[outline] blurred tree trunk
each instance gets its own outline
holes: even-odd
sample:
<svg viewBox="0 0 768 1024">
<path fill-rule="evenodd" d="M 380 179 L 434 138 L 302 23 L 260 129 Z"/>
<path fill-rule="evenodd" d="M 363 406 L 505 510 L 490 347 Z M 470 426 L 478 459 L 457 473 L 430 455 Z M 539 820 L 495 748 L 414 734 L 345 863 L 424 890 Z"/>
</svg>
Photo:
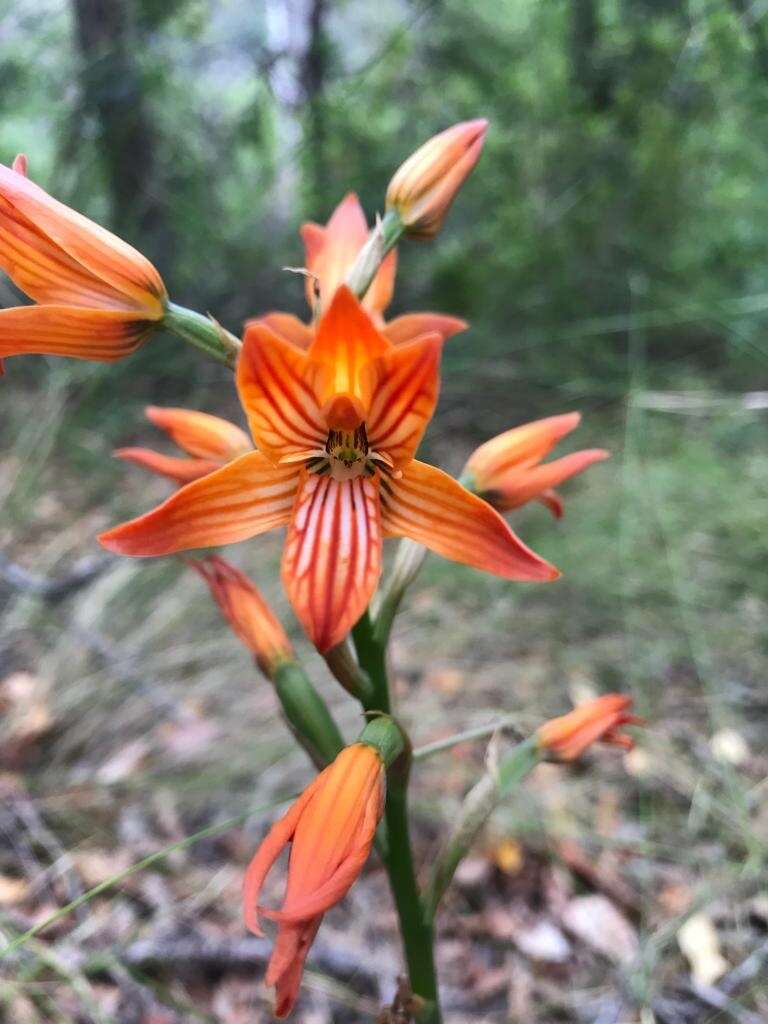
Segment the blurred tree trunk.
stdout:
<svg viewBox="0 0 768 1024">
<path fill-rule="evenodd" d="M 611 106 L 613 85 L 611 77 L 604 65 L 600 42 L 600 27 L 597 0 L 571 0 L 570 11 L 570 32 L 571 80 L 580 97 L 596 112 L 604 111 Z"/>
<path fill-rule="evenodd" d="M 308 205 L 313 217 L 322 214 L 323 200 L 328 185 L 327 136 L 324 93 L 328 68 L 329 46 L 326 30 L 326 19 L 329 5 L 327 0 L 309 0 L 307 19 L 307 44 L 302 63 L 301 79 L 306 105 L 306 122 L 305 135 L 307 147 L 307 159 L 305 165 L 305 179 L 307 183 Z"/>
<path fill-rule="evenodd" d="M 143 94 L 141 76 L 133 55 L 141 43 L 130 17 L 131 0 L 72 0 L 77 41 L 82 60 L 81 83 L 85 111 L 96 119 L 99 131 L 98 140 L 112 202 L 112 219 L 117 231 L 136 241 L 148 240 L 152 245 L 154 258 L 161 258 L 171 244 L 166 225 L 162 181 L 157 168 L 156 131 Z"/>
</svg>

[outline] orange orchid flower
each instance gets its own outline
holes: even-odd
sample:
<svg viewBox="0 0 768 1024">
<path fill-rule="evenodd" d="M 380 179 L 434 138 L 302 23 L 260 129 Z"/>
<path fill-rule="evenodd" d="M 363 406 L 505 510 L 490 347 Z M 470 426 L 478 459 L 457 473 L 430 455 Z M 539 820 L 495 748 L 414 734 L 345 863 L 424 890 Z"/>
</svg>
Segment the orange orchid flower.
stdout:
<svg viewBox="0 0 768 1024">
<path fill-rule="evenodd" d="M 333 762 L 318 775 L 285 815 L 272 827 L 247 869 L 244 887 L 245 926 L 258 936 L 263 935 L 259 922 L 259 913 L 279 923 L 278 932 L 266 976 L 266 984 L 276 986 L 276 1017 L 283 1018 L 289 1014 L 297 998 L 305 959 L 326 911 L 342 899 L 360 873 L 370 851 L 384 804 L 385 788 L 384 762 L 378 750 L 368 744 L 358 742 L 344 749 Z M 280 911 L 266 910 L 258 906 L 259 895 L 268 872 L 283 849 L 291 842 L 291 848 L 285 901 Z"/>
<path fill-rule="evenodd" d="M 365 215 L 356 194 L 350 193 L 339 203 L 325 227 L 309 221 L 300 228 L 305 247 L 305 264 L 309 274 L 306 285 L 307 300 L 313 310 L 319 298 L 319 309 L 326 309 L 355 261 L 368 236 L 368 227 Z M 445 340 L 467 328 L 466 322 L 456 317 L 432 313 L 404 314 L 385 324 L 382 314 L 392 299 L 396 270 L 396 250 L 392 250 L 384 259 L 362 302 L 377 327 L 393 344 L 404 344 L 425 333 L 438 332 Z M 251 323 L 263 323 L 276 333 L 305 350 L 309 348 L 314 335 L 314 327 L 304 323 L 296 316 L 282 312 L 269 312 Z"/>
<path fill-rule="evenodd" d="M 631 713 L 632 698 L 626 695 L 611 693 L 581 705 L 567 714 L 550 720 L 539 728 L 536 735 L 540 749 L 545 750 L 554 760 L 569 761 L 579 758 L 592 743 L 599 741 L 628 750 L 632 749 L 634 742 L 630 736 L 619 731 L 622 726 L 630 724 L 643 725 L 643 720 Z"/>
<path fill-rule="evenodd" d="M 543 459 L 560 440 L 577 427 L 582 417 L 577 411 L 528 423 L 501 434 L 480 446 L 469 458 L 461 478 L 468 488 L 481 496 L 500 511 L 508 511 L 535 499 L 547 506 L 555 517 L 560 518 L 563 513 L 563 503 L 554 488 L 567 479 L 582 472 L 592 464 L 609 458 L 611 453 L 602 449 L 589 449 L 573 453 L 548 463 L 542 463 Z"/>
<path fill-rule="evenodd" d="M 0 165 L 0 266 L 17 286 L 37 304 L 0 310 L 0 357 L 32 353 L 63 356 L 100 361 L 116 361 L 139 347 L 163 318 L 168 294 L 155 267 L 130 245 L 58 201 L 26 177 L 26 158 L 17 157 L 12 168 Z"/>
<path fill-rule="evenodd" d="M 169 456 L 141 447 L 129 447 L 118 449 L 114 452 L 115 457 L 131 462 L 181 484 L 195 480 L 217 469 L 253 448 L 247 434 L 237 426 L 216 416 L 197 411 L 179 408 L 147 406 L 145 410 L 146 416 L 154 425 L 168 433 L 172 440 L 191 457 L 187 458 Z"/>
<path fill-rule="evenodd" d="M 488 126 L 487 119 L 476 119 L 457 124 L 434 136 L 413 153 L 399 168 L 389 184 L 386 197 L 386 210 L 397 210 L 409 237 L 427 239 L 437 234 L 457 193 L 477 162 L 483 147 Z"/>
<path fill-rule="evenodd" d="M 509 579 L 536 581 L 556 579 L 558 571 L 525 547 L 493 508 L 441 471 L 413 458 L 436 405 L 439 381 L 440 335 L 430 334 L 396 347 L 381 334 L 347 287 L 340 286 L 306 354 L 258 323 L 247 330 L 237 369 L 237 386 L 258 451 L 243 455 L 221 469 L 183 487 L 157 509 L 100 535 L 105 548 L 126 555 L 151 556 L 244 540 L 278 526 L 288 526 L 281 576 L 295 611 L 316 647 L 323 653 L 341 641 L 366 609 L 381 574 L 382 537 L 407 536 L 444 556 Z"/>
<path fill-rule="evenodd" d="M 212 596 L 235 634 L 254 655 L 261 670 L 269 677 L 280 663 L 293 660 L 292 647 L 283 627 L 259 591 L 246 575 L 219 556 L 212 555 L 199 560 L 188 559 L 187 564 L 201 576 L 209 586 Z"/>
</svg>

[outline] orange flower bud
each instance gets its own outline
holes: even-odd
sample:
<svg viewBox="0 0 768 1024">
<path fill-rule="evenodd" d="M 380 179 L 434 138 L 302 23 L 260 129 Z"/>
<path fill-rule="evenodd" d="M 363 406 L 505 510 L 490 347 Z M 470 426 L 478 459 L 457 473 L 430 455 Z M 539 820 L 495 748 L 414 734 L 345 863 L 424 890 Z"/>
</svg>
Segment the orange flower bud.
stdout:
<svg viewBox="0 0 768 1024">
<path fill-rule="evenodd" d="M 218 417 L 198 411 L 179 408 L 147 406 L 145 410 L 146 417 L 156 426 L 166 432 L 177 445 L 191 456 L 187 458 L 169 456 L 141 447 L 128 447 L 115 450 L 113 456 L 141 466 L 149 471 L 168 478 L 180 484 L 184 484 L 207 475 L 241 455 L 254 449 L 246 433 L 235 425 Z"/>
<path fill-rule="evenodd" d="M 569 761 L 578 759 L 592 743 L 599 741 L 621 747 L 626 750 L 632 749 L 634 742 L 631 737 L 619 731 L 620 726 L 631 724 L 643 725 L 643 720 L 629 712 L 634 699 L 628 696 L 619 694 L 608 694 L 577 707 L 568 714 L 549 720 L 537 730 L 538 746 L 556 760 Z"/>
<path fill-rule="evenodd" d="M 57 355 L 100 361 L 114 361 L 134 351 L 149 335 L 165 314 L 167 295 L 162 280 L 153 265 L 128 244 L 50 196 L 26 177 L 27 160 L 19 155 L 11 168 L 0 165 L 0 266 L 37 305 L 0 309 L 0 357 L 29 353 Z"/>
<path fill-rule="evenodd" d="M 581 418 L 577 411 L 536 421 L 511 429 L 483 444 L 470 456 L 462 475 L 462 480 L 468 488 L 486 500 L 500 511 L 508 511 L 535 499 L 546 505 L 557 518 L 563 515 L 562 501 L 554 488 L 565 480 L 584 471 L 590 464 L 610 458 L 610 453 L 602 449 L 590 449 L 573 453 L 548 463 L 542 463 L 543 459 L 560 440 L 578 426 Z"/>
<path fill-rule="evenodd" d="M 486 119 L 477 119 L 455 125 L 432 138 L 413 153 L 396 172 L 389 185 L 386 197 L 386 210 L 397 210 L 409 236 L 416 238 L 432 238 L 440 229 L 444 219 L 459 189 L 476 164 L 483 146 L 488 124 Z"/>
<path fill-rule="evenodd" d="M 297 997 L 305 959 L 325 912 L 342 899 L 358 876 L 369 854 L 383 809 L 385 790 L 385 773 L 383 757 L 377 749 L 365 743 L 358 742 L 346 748 L 308 787 L 284 816 L 272 827 L 247 869 L 244 886 L 244 910 L 246 927 L 255 934 L 262 936 L 258 913 L 278 922 L 278 932 L 266 976 L 267 984 L 276 986 L 276 1017 L 283 1018 L 289 1014 Z M 283 849 L 289 842 L 291 846 L 285 901 L 280 911 L 266 910 L 258 905 L 259 895 L 268 872 Z"/>
<path fill-rule="evenodd" d="M 208 583 L 213 597 L 234 632 L 243 643 L 255 656 L 259 666 L 265 674 L 271 675 L 275 668 L 282 663 L 293 659 L 292 647 L 282 626 L 254 584 L 241 572 L 221 557 L 212 555 L 198 561 L 188 560 L 188 564 Z"/>
</svg>

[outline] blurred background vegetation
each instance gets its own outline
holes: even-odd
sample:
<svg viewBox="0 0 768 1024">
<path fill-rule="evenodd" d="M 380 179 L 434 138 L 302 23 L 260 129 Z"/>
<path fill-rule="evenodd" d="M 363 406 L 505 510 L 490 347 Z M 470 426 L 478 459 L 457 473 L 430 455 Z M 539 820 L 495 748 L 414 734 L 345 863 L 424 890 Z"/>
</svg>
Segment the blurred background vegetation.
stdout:
<svg viewBox="0 0 768 1024">
<path fill-rule="evenodd" d="M 609 447 L 614 458 L 564 487 L 567 516 L 556 525 L 540 507 L 523 510 L 514 523 L 526 540 L 565 571 L 554 588 L 520 588 L 430 559 L 396 635 L 399 697 L 417 743 L 518 710 L 529 725 L 567 708 L 569 694 L 629 688 L 651 722 L 645 760 L 540 777 L 526 803 L 502 813 L 480 862 L 481 888 L 466 875 L 442 946 L 450 1020 L 628 1023 L 768 1020 L 768 992 L 757 974 L 696 997 L 676 938 L 687 915 L 704 907 L 731 971 L 765 947 L 768 828 L 765 808 L 768 579 L 765 572 L 768 261 L 768 8 L 761 0 L 266 0 L 0 0 L 0 159 L 27 152 L 32 177 L 59 198 L 126 237 L 157 264 L 174 300 L 213 314 L 235 333 L 247 317 L 274 308 L 304 313 L 303 282 L 281 268 L 303 260 L 297 229 L 305 218 L 324 222 L 345 191 L 355 189 L 372 219 L 394 168 L 425 138 L 457 120 L 484 115 L 492 121 L 485 152 L 435 244 L 403 244 L 394 311 L 432 309 L 465 317 L 473 326 L 446 346 L 442 403 L 425 445 L 427 458 L 457 472 L 473 445 L 509 425 L 577 408 L 586 418 L 570 445 Z M 7 802 L 3 827 L 11 840 L 0 874 L 32 886 L 8 901 L 7 936 L 114 870 L 162 844 L 269 801 L 307 778 L 304 763 L 291 754 L 268 693 L 177 562 L 117 563 L 89 589 L 53 599 L 38 587 L 96 552 L 96 530 L 151 507 L 169 488 L 109 459 L 116 444 L 158 442 L 141 418 L 145 403 L 189 405 L 238 418 L 229 372 L 161 336 L 114 368 L 37 358 L 10 359 L 0 390 L 0 680 L 5 679 Z M 146 929 L 220 929 L 236 936 L 239 872 L 263 824 L 263 813 L 242 834 L 167 865 L 71 924 L 53 968 L 49 945 L 31 948 L 3 1003 L 8 1021 L 260 1021 L 265 995 L 218 965 L 204 996 L 176 964 L 119 957 Z M 307 997 L 316 1021 L 369 1020 L 399 967 L 391 920 L 383 924 L 386 942 L 340 911 L 335 948 L 373 949 L 380 974 L 370 993 L 354 959 L 343 987 L 332 956 Z M 625 915 L 638 946 L 627 958 L 594 949 L 552 901 L 566 862 L 572 900 L 614 871 L 635 889 L 635 902 L 607 893 Z M 450 814 L 483 759 L 477 745 L 447 763 L 425 766 L 417 781 L 422 860 L 434 850 L 439 810 Z M 571 937 L 566 972 L 498 926 L 498 912 L 521 906 Z M 291 621 L 273 574 L 279 542 L 269 538 L 234 551 Z M 18 752 L 19 686 L 47 722 Z M 385 899 L 376 872 L 352 899 L 364 916 Z M 355 715 L 316 666 L 314 673 L 353 736 Z M 563 851 L 570 838 L 604 874 L 578 873 Z M 31 806 L 43 830 L 24 845 L 14 831 Z M 455 958 L 456 948 L 478 968 L 468 980 Z M 11 285 L 1 283 L 0 304 L 18 303 Z M 517 844 L 518 860 L 496 856 L 505 843 Z M 479 923 L 469 946 L 462 915 Z"/>
</svg>

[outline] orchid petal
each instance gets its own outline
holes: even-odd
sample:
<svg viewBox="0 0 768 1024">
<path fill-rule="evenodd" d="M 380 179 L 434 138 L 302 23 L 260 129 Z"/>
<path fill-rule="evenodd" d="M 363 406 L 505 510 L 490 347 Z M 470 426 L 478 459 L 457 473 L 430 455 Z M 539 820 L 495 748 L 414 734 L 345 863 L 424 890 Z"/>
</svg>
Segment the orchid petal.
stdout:
<svg viewBox="0 0 768 1024">
<path fill-rule="evenodd" d="M 412 459 L 435 409 L 439 390 L 439 369 L 442 341 L 439 335 L 433 334 L 391 349 L 377 363 L 377 379 L 367 422 L 368 437 L 371 448 L 385 452 L 396 467 Z"/>
<path fill-rule="evenodd" d="M 323 652 L 340 643 L 368 605 L 381 572 L 381 532 L 377 481 L 366 476 L 340 482 L 330 477 L 305 473 L 300 486 L 286 541 L 282 565 L 283 582 L 294 609 L 313 643 Z"/>
<path fill-rule="evenodd" d="M 286 454 L 324 446 L 327 435 L 313 391 L 306 379 L 307 356 L 293 345 L 279 337 L 262 324 L 254 324 L 247 329 L 237 368 L 237 386 L 241 402 L 248 417 L 250 428 L 257 445 L 274 463 Z"/>
<path fill-rule="evenodd" d="M 322 410 L 328 427 L 334 429 L 353 430 L 366 420 L 371 402 L 373 382 L 372 363 L 393 348 L 375 328 L 370 318 L 346 286 L 342 285 L 337 291 L 329 308 L 320 321 L 315 338 L 307 353 L 311 377 L 318 403 Z"/>
<path fill-rule="evenodd" d="M 82 308 L 65 306 L 35 305 L 0 310 L 0 357 L 24 354 L 36 354 L 60 356 L 107 362 L 118 360 L 133 352 L 146 340 L 154 325 L 138 314 L 115 310 Z"/>
<path fill-rule="evenodd" d="M 468 328 L 467 322 L 459 318 L 435 313 L 413 313 L 402 315 L 388 322 L 382 329 L 383 335 L 391 342 L 396 345 L 404 344 L 426 334 L 438 333 L 444 341 Z"/>
<path fill-rule="evenodd" d="M 186 484 L 209 474 L 220 468 L 222 462 L 195 458 L 174 457 L 165 455 L 143 447 L 126 447 L 114 451 L 113 455 L 121 460 L 133 463 L 158 475 L 166 477 L 180 484 Z"/>
<path fill-rule="evenodd" d="M 168 433 L 172 440 L 181 448 L 193 456 L 204 459 L 213 459 L 221 461 L 228 461 L 253 449 L 250 440 L 243 430 L 234 424 L 217 416 L 194 410 L 180 408 L 148 406 L 145 410 L 146 416 L 154 425 Z"/>
<path fill-rule="evenodd" d="M 381 488 L 382 522 L 385 536 L 406 536 L 448 558 L 508 579 L 531 581 L 554 580 L 559 574 L 556 569 L 527 548 L 512 531 L 500 515 L 485 502 L 469 492 L 443 471 L 414 460 L 404 470 L 401 479 L 383 479 Z"/>
<path fill-rule="evenodd" d="M 59 263 L 71 277 L 76 288 L 83 274 L 74 272 L 72 261 L 99 281 L 110 286 L 123 302 L 143 313 L 146 319 L 162 318 L 166 292 L 159 274 L 149 261 L 126 242 L 53 198 L 25 176 L 0 165 L 0 228 L 4 237 L 17 231 L 21 222 L 38 237 L 33 247 L 44 262 L 55 260 L 56 249 L 70 258 Z M 28 234 L 25 242 L 32 243 Z"/>
<path fill-rule="evenodd" d="M 295 467 L 275 467 L 261 452 L 250 452 L 208 475 L 183 487 L 156 509 L 101 534 L 99 540 L 107 549 L 123 555 L 156 556 L 196 548 L 237 542 L 286 524 L 290 519 L 298 478 Z"/>
</svg>

